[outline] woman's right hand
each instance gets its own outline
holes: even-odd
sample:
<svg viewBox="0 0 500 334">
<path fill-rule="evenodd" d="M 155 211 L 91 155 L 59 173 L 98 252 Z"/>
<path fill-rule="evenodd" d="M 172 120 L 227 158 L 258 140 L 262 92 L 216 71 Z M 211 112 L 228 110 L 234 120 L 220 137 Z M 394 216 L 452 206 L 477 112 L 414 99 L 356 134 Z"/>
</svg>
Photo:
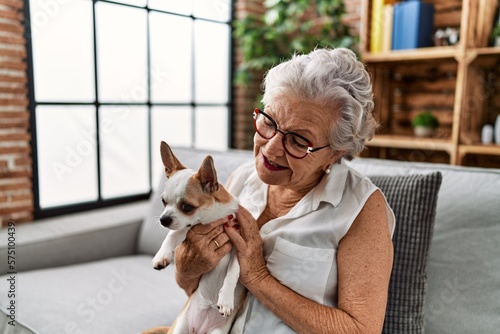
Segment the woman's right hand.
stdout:
<svg viewBox="0 0 500 334">
<path fill-rule="evenodd" d="M 257 222 L 250 212 L 245 208 L 240 205 L 237 212 L 237 218 L 239 225 L 238 229 L 226 226 L 225 230 L 227 234 L 237 251 L 238 260 L 240 268 L 240 281 L 248 290 L 252 291 L 252 286 L 258 285 L 270 276 L 267 266 L 263 251 L 263 241 L 259 231 L 259 227 Z"/>
<path fill-rule="evenodd" d="M 187 234 L 185 240 L 177 247 L 175 255 L 176 279 L 179 286 L 185 290 L 188 295 L 192 294 L 198 286 L 199 280 L 202 275 L 212 270 L 226 254 L 230 252 L 232 248 L 232 244 L 229 239 L 223 228 L 224 224 L 229 222 L 234 217 L 227 217 L 204 225 L 200 224 L 193 226 Z"/>
</svg>

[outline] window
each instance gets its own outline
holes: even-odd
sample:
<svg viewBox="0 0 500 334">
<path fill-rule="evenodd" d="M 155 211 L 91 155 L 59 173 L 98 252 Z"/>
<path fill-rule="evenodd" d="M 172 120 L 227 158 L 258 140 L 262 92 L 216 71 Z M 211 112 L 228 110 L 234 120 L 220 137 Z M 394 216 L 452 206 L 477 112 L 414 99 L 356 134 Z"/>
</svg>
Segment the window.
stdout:
<svg viewBox="0 0 500 334">
<path fill-rule="evenodd" d="M 30 106 L 32 114 L 32 135 L 34 171 L 35 214 L 36 218 L 146 198 L 157 184 L 162 168 L 159 153 L 159 142 L 163 139 L 173 146 L 180 146 L 223 150 L 229 147 L 231 59 L 231 2 L 227 0 L 208 1 L 204 0 L 123 0 L 119 1 L 65 0 L 30 0 L 26 10 L 27 20 L 30 90 Z"/>
</svg>

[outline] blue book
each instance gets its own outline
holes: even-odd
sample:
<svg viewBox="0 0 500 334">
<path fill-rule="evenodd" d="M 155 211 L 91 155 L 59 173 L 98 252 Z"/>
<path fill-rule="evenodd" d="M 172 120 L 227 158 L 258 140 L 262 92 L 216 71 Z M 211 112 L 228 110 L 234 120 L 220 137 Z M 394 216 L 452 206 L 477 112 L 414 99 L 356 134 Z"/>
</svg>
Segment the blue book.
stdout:
<svg viewBox="0 0 500 334">
<path fill-rule="evenodd" d="M 433 45 L 432 35 L 433 37 L 434 15 L 434 6 L 431 4 L 418 1 L 406 1 L 394 4 L 393 30 L 392 47 L 393 50 L 408 49 L 412 49 L 422 47 L 428 47 Z"/>
</svg>

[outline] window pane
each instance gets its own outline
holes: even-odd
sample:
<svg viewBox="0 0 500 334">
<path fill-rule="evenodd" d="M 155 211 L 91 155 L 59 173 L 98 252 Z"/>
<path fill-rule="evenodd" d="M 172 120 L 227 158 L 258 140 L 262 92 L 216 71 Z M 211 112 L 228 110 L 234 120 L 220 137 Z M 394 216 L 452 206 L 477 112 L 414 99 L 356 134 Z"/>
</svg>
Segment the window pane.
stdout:
<svg viewBox="0 0 500 334">
<path fill-rule="evenodd" d="M 152 118 L 151 122 L 152 132 L 152 142 L 151 146 L 152 150 L 152 177 L 153 187 L 156 187 L 159 181 L 159 177 L 163 165 L 161 161 L 159 147 L 162 140 L 166 142 L 173 147 L 177 146 L 188 147 L 192 147 L 192 108 L 188 106 L 162 107 L 157 106 L 152 108 Z"/>
<path fill-rule="evenodd" d="M 40 206 L 44 208 L 96 200 L 98 199 L 97 178 L 95 107 L 89 106 L 37 106 L 36 111 L 38 164 L 40 199 Z"/>
<path fill-rule="evenodd" d="M 204 18 L 223 22 L 227 22 L 230 20 L 231 6 L 231 0 L 209 0 L 211 1 L 203 0 L 194 0 L 194 16 L 198 18 Z"/>
<path fill-rule="evenodd" d="M 144 7 L 146 6 L 147 0 L 114 0 L 115 2 L 119 2 L 121 3 L 133 5 L 137 6 Z"/>
<path fill-rule="evenodd" d="M 107 3 L 99 2 L 96 4 L 98 71 L 98 84 L 99 100 L 106 102 L 146 102 L 148 95 L 147 72 L 147 15 L 145 10 Z"/>
<path fill-rule="evenodd" d="M 149 0 L 148 5 L 151 8 L 170 12 L 175 13 L 187 15 L 191 15 L 192 11 L 192 0 Z"/>
<path fill-rule="evenodd" d="M 35 93 L 37 101 L 44 101 L 65 102 L 69 101 L 88 102 L 93 102 L 95 98 L 93 40 L 92 1 L 68 0 L 63 3 L 55 2 L 51 4 L 42 0 L 30 0 L 31 12 L 31 27 L 33 47 L 33 58 Z"/>
<path fill-rule="evenodd" d="M 224 107 L 197 107 L 195 110 L 195 147 L 198 148 L 220 150 L 226 150 L 228 147 L 228 108 Z"/>
<path fill-rule="evenodd" d="M 150 188 L 149 184 L 148 125 L 148 111 L 146 106 L 102 106 L 99 112 L 99 131 L 101 143 L 101 180 L 102 184 L 101 193 L 104 199 L 148 192 Z"/>
<path fill-rule="evenodd" d="M 229 84 L 229 71 L 230 67 L 229 58 L 229 47 L 230 31 L 228 25 L 198 20 L 195 20 L 195 84 L 195 101 L 198 103 L 220 103 L 224 104 L 228 102 Z"/>
<path fill-rule="evenodd" d="M 150 15 L 150 36 L 151 58 L 151 80 L 152 102 L 166 102 L 191 103 L 192 97 L 192 19 L 168 14 L 153 12 Z"/>
</svg>

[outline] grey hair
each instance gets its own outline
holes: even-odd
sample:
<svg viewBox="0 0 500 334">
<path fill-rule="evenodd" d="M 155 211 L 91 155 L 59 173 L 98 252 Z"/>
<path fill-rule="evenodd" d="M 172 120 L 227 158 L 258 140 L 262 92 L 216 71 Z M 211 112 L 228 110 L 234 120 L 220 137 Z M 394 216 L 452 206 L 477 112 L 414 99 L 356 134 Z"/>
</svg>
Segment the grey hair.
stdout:
<svg viewBox="0 0 500 334">
<path fill-rule="evenodd" d="M 345 151 L 343 158 L 351 160 L 365 148 L 365 141 L 371 139 L 379 125 L 372 113 L 374 106 L 371 81 L 368 73 L 363 64 L 357 60 L 355 53 L 345 48 L 338 48 L 334 49 L 317 49 L 306 55 L 295 55 L 289 60 L 274 67 L 267 72 L 262 86 L 264 93 L 262 102 L 266 105 L 275 97 L 282 94 L 291 94 L 324 107 L 325 111 L 337 114 L 331 127 L 329 142 L 333 149 L 339 151 Z"/>
</svg>

